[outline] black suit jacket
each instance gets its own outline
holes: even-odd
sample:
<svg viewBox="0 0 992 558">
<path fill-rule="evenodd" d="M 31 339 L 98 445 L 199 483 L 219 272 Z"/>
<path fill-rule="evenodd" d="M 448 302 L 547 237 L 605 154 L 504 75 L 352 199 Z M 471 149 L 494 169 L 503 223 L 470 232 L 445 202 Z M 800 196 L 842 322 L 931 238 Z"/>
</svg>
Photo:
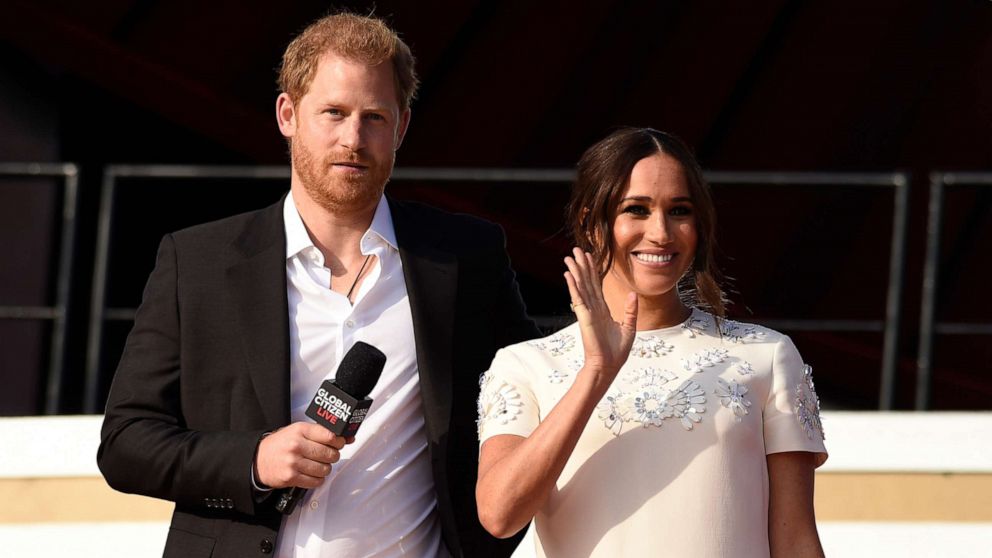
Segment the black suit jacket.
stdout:
<svg viewBox="0 0 992 558">
<path fill-rule="evenodd" d="M 290 422 L 289 373 L 290 368 L 285 235 L 281 202 L 267 208 L 173 233 L 164 237 L 109 395 L 98 455 L 100 470 L 114 489 L 175 501 L 176 506 L 165 550 L 165 556 L 242 557 L 272 553 L 281 519 L 270 501 L 255 502 L 249 473 L 259 437 Z M 476 404 L 479 378 L 498 348 L 539 335 L 532 321 L 528 319 L 505 250 L 503 232 L 498 226 L 469 216 L 449 214 L 423 205 L 389 199 L 412 313 L 425 422 L 444 541 L 455 557 L 509 556 L 518 540 L 498 541 L 485 533 L 478 521 L 474 495 L 477 467 Z"/>
</svg>

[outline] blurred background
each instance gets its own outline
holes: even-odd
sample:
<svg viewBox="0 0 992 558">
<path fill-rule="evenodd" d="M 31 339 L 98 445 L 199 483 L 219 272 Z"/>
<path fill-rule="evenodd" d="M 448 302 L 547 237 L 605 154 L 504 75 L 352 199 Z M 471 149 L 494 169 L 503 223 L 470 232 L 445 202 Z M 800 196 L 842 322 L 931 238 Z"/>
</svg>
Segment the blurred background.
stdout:
<svg viewBox="0 0 992 558">
<path fill-rule="evenodd" d="M 985 0 L 761 1 L 419 2 L 253 2 L 5 0 L 0 19 L 0 390 L 0 416 L 99 414 L 161 235 L 179 228 L 271 204 L 288 188 L 287 150 L 274 122 L 275 76 L 286 43 L 309 22 L 335 8 L 375 14 L 393 24 L 412 48 L 422 83 L 389 193 L 494 220 L 506 229 L 510 251 L 529 310 L 550 330 L 569 318 L 560 261 L 570 245 L 561 225 L 572 169 L 584 149 L 621 125 L 649 126 L 677 134 L 694 149 L 713 186 L 719 214 L 720 262 L 730 281 L 731 317 L 770 325 L 791 335 L 816 372 L 816 385 L 828 418 L 859 416 L 849 432 L 869 432 L 876 420 L 850 411 L 992 411 L 992 322 L 987 294 L 992 240 L 992 2 Z M 992 506 L 992 458 L 983 452 L 960 491 L 978 509 Z M 967 429 L 992 437 L 983 413 L 967 413 Z M 941 433 L 925 416 L 906 436 Z M 937 454 L 930 473 L 956 470 Z M 992 521 L 985 511 L 966 521 Z"/>
</svg>

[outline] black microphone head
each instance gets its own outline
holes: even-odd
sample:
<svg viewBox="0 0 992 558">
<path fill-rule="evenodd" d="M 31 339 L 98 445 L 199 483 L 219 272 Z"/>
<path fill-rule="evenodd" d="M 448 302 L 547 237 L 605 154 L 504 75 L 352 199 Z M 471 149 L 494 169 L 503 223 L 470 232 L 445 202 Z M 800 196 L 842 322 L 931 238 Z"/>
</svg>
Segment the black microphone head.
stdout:
<svg viewBox="0 0 992 558">
<path fill-rule="evenodd" d="M 385 354 L 375 347 L 362 341 L 357 341 L 345 355 L 338 368 L 334 382 L 340 389 L 358 399 L 366 398 L 378 381 L 384 368 L 386 360 Z"/>
</svg>

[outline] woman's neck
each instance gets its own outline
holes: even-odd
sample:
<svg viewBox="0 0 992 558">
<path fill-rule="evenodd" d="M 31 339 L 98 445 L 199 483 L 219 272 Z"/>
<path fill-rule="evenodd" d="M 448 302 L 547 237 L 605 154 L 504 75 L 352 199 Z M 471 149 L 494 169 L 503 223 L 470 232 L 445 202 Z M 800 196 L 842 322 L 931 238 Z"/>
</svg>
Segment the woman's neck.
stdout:
<svg viewBox="0 0 992 558">
<path fill-rule="evenodd" d="M 640 331 L 658 329 L 677 325 L 687 320 L 692 311 L 680 300 L 677 288 L 673 288 L 669 291 L 656 296 L 648 296 L 638 295 L 638 312 L 636 329 Z M 603 294 L 612 316 L 618 322 L 622 320 L 626 299 L 630 290 L 628 285 L 609 271 L 603 281 Z"/>
</svg>

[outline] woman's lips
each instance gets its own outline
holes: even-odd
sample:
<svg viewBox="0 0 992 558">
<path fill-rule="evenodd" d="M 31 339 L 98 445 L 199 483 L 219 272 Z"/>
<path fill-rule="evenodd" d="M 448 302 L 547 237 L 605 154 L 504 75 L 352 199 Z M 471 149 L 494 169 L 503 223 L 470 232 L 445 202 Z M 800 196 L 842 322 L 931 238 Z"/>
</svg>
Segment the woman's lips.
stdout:
<svg viewBox="0 0 992 558">
<path fill-rule="evenodd" d="M 670 265 L 675 257 L 677 256 L 677 253 L 664 253 L 660 254 L 654 253 L 632 252 L 633 259 L 642 264 L 653 267 L 662 267 Z"/>
</svg>

